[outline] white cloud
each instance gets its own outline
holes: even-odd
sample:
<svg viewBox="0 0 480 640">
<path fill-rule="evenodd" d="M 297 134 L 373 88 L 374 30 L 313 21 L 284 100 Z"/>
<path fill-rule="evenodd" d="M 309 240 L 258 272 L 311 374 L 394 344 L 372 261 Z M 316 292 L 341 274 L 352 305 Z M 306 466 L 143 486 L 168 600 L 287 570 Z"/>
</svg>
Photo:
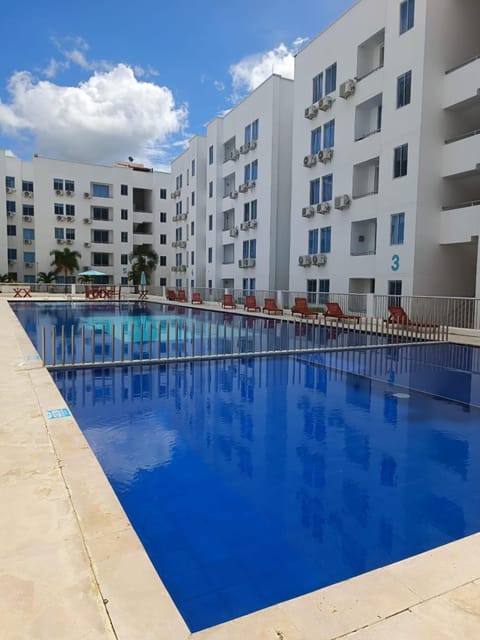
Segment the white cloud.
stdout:
<svg viewBox="0 0 480 640">
<path fill-rule="evenodd" d="M 217 91 L 222 92 L 225 90 L 225 86 L 223 82 L 216 80 L 213 83 L 214 86 Z"/>
<path fill-rule="evenodd" d="M 8 134 L 18 136 L 30 133 L 35 140 L 35 151 L 41 155 L 90 162 L 108 162 L 130 156 L 149 158 L 153 161 L 164 154 L 162 147 L 170 135 L 181 132 L 186 123 L 187 113 L 186 106 L 177 107 L 170 89 L 149 82 L 139 81 L 131 68 L 123 64 L 119 64 L 107 71 L 97 71 L 87 80 L 76 86 L 60 86 L 48 81 L 36 81 L 28 71 L 18 72 L 11 77 L 8 88 L 11 98 L 9 104 L 0 102 L 0 129 Z"/>
<path fill-rule="evenodd" d="M 229 70 L 232 80 L 233 92 L 232 99 L 235 103 L 244 94 L 252 91 L 257 87 L 272 74 L 278 74 L 287 78 L 293 79 L 294 75 L 294 56 L 300 46 L 308 39 L 299 37 L 294 40 L 290 48 L 281 43 L 273 49 L 266 52 L 258 53 L 244 58 L 237 63 L 231 66 Z"/>
</svg>

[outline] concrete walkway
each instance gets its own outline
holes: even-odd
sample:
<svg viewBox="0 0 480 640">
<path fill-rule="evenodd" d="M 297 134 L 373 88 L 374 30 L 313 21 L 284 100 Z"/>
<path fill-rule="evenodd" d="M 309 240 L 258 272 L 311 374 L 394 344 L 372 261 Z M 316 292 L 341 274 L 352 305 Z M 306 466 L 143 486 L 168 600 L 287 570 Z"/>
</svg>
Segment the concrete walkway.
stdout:
<svg viewBox="0 0 480 640">
<path fill-rule="evenodd" d="M 183 640 L 191 635 L 152 566 L 101 469 L 50 376 L 36 358 L 36 353 L 5 299 L 0 299 L 0 391 L 1 395 L 0 442 L 0 640 Z M 478 534 L 421 555 L 195 634 L 197 640 L 332 640 L 338 638 L 361 640 L 478 640 L 480 636 L 480 535 Z"/>
</svg>

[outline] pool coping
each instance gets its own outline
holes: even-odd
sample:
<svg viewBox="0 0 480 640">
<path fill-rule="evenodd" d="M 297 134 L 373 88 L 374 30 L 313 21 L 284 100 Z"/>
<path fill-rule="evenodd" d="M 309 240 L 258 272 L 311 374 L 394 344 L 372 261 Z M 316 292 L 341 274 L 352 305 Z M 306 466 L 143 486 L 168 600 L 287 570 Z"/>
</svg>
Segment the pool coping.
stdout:
<svg viewBox="0 0 480 640">
<path fill-rule="evenodd" d="M 2 341 L 0 376 L 4 424 L 0 428 L 0 503 L 5 511 L 17 507 L 6 530 L 0 532 L 0 614 L 5 637 L 46 639 L 109 638 L 120 640 L 182 640 L 189 637 L 201 640 L 245 639 L 332 640 L 339 637 L 404 639 L 407 635 L 416 638 L 477 638 L 480 625 L 480 533 L 425 553 L 222 624 L 191 634 L 158 576 L 75 419 L 58 411 L 67 406 L 49 373 L 37 359 L 35 349 L 3 296 L 0 302 L 0 334 Z"/>
</svg>

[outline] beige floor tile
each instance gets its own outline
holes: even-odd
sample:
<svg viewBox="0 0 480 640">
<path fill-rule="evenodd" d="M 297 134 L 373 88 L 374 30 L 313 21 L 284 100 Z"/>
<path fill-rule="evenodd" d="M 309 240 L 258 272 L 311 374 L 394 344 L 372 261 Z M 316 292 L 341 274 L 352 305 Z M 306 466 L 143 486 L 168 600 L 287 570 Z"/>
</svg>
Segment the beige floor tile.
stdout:
<svg viewBox="0 0 480 640">
<path fill-rule="evenodd" d="M 343 640 L 450 640 L 450 636 L 445 634 L 441 628 L 437 625 L 433 625 L 417 616 L 414 612 L 408 610 L 370 626 L 347 635 L 343 637 Z"/>
</svg>

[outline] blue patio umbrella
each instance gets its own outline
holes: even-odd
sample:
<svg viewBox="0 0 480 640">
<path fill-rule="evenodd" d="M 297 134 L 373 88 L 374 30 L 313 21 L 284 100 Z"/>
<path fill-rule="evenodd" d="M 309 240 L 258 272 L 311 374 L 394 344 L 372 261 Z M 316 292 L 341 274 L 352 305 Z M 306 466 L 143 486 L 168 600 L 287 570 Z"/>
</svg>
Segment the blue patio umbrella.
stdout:
<svg viewBox="0 0 480 640">
<path fill-rule="evenodd" d="M 147 284 L 146 274 L 143 270 L 141 273 L 140 280 L 140 284 L 142 289 L 146 289 L 145 288 Z"/>
</svg>

